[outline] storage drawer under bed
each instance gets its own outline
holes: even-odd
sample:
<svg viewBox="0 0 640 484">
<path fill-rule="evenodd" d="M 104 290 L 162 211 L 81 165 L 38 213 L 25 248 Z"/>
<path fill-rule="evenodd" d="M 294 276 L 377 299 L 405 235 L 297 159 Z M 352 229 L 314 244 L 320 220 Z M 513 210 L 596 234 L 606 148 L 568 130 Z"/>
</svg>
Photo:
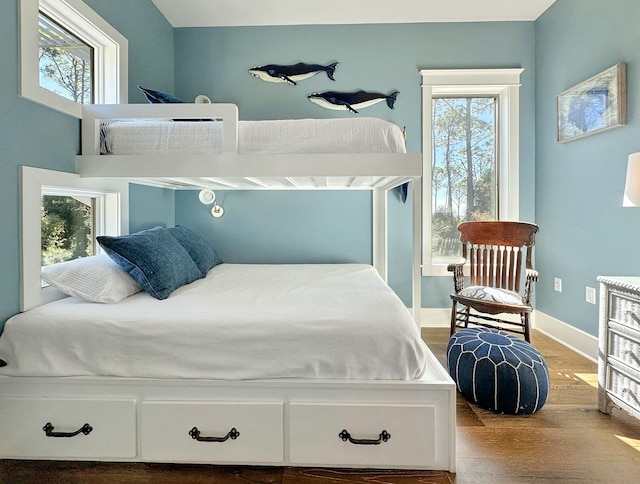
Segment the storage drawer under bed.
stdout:
<svg viewBox="0 0 640 484">
<path fill-rule="evenodd" d="M 436 464 L 436 407 L 432 405 L 357 404 L 291 403 L 290 405 L 290 460 L 292 465 L 308 465 L 376 467 L 413 466 L 428 468 Z M 439 445 L 443 445 L 446 438 L 440 440 Z"/>
<path fill-rule="evenodd" d="M 237 463 L 252 464 L 264 463 L 279 464 L 283 462 L 283 402 L 223 402 L 143 401 L 141 407 L 141 453 L 144 460 L 178 462 Z"/>
<path fill-rule="evenodd" d="M 134 399 L 57 399 L 35 398 L 0 398 L 0 456 L 7 458 L 40 458 L 117 459 L 132 458 L 136 456 L 136 403 Z"/>
</svg>

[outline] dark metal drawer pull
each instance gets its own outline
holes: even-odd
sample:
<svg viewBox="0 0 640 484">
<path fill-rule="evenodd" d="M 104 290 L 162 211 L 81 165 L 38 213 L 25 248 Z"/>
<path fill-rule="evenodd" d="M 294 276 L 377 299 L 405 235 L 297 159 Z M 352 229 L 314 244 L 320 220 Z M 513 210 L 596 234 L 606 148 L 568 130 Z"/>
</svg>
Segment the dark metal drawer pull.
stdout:
<svg viewBox="0 0 640 484">
<path fill-rule="evenodd" d="M 345 442 L 348 440 L 350 443 L 358 445 L 378 445 L 383 442 L 387 442 L 391 437 L 389 433 L 385 430 L 380 433 L 378 439 L 357 439 L 353 438 L 347 430 L 343 429 L 338 436 Z"/>
<path fill-rule="evenodd" d="M 74 432 L 53 432 L 54 428 L 52 424 L 48 421 L 43 428 L 44 433 L 48 437 L 73 437 L 80 434 L 88 435 L 93 429 L 87 422 L 78 430 Z"/>
<path fill-rule="evenodd" d="M 237 439 L 240 434 L 235 427 L 228 432 L 226 436 L 222 437 L 201 437 L 200 431 L 197 427 L 194 427 L 189 431 L 189 435 L 195 440 L 202 442 L 225 442 L 230 438 L 233 440 Z"/>
</svg>

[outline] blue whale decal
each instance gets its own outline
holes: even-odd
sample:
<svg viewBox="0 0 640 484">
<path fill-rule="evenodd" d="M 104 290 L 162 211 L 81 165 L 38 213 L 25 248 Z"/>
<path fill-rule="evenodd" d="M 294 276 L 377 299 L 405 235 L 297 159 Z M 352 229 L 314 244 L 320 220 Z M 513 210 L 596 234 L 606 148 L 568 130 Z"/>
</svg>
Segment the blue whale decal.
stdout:
<svg viewBox="0 0 640 484">
<path fill-rule="evenodd" d="M 260 66 L 249 69 L 249 73 L 253 76 L 268 82 L 285 82 L 294 85 L 299 81 L 309 78 L 321 72 L 325 72 L 330 79 L 335 81 L 334 76 L 335 70 L 339 63 L 336 62 L 326 66 L 315 64 L 298 63 L 293 65 L 285 65 L 269 64 L 264 66 Z"/>
<path fill-rule="evenodd" d="M 328 109 L 339 110 L 347 110 L 358 115 L 357 109 L 361 109 L 385 100 L 390 109 L 394 109 L 394 105 L 399 91 L 395 91 L 388 95 L 372 92 L 361 91 L 349 93 L 330 91 L 311 94 L 307 96 L 310 101 Z"/>
</svg>

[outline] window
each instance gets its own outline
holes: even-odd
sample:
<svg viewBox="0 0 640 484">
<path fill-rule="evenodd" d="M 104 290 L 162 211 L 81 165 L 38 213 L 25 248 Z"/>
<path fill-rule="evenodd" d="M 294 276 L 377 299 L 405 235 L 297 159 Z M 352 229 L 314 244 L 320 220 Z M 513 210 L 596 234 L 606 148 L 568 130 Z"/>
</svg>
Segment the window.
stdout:
<svg viewBox="0 0 640 484">
<path fill-rule="evenodd" d="M 41 12 L 39 12 L 39 82 L 40 86 L 79 104 L 93 103 L 94 82 L 93 78 L 94 62 L 94 48 L 74 34 Z"/>
<path fill-rule="evenodd" d="M 448 275 L 446 268 L 450 262 L 459 258 L 460 246 L 457 225 L 464 220 L 517 220 L 519 210 L 518 191 L 518 98 L 520 69 L 498 69 L 494 70 L 421 70 L 423 94 L 423 275 Z"/>
<path fill-rule="evenodd" d="M 94 254 L 99 250 L 95 243 L 95 235 L 118 235 L 128 233 L 128 183 L 108 180 L 84 179 L 75 174 L 23 166 L 21 170 L 21 217 L 22 279 L 21 310 L 24 311 L 53 300 L 59 299 L 65 296 L 54 288 L 41 284 L 41 266 Z"/>
<path fill-rule="evenodd" d="M 97 207 L 102 201 L 104 195 L 89 192 L 42 187 L 41 222 L 41 265 L 45 266 L 97 254 L 95 236 L 101 233 L 100 226 L 102 221 Z"/>
<path fill-rule="evenodd" d="M 21 95 L 32 100 L 76 117 L 81 118 L 81 104 L 92 103 L 105 104 L 127 103 L 127 85 L 128 41 L 100 17 L 81 0 L 20 0 L 20 31 Z"/>
</svg>

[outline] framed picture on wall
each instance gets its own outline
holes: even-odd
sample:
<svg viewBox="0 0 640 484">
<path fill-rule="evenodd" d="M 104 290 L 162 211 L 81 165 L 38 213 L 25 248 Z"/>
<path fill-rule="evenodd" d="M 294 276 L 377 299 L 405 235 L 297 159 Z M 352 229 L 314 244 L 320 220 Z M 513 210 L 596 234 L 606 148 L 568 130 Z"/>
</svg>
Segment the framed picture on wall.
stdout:
<svg viewBox="0 0 640 484">
<path fill-rule="evenodd" d="M 598 74 L 568 89 L 557 96 L 557 142 L 563 143 L 581 138 L 626 124 L 626 63 L 619 63 Z"/>
</svg>

